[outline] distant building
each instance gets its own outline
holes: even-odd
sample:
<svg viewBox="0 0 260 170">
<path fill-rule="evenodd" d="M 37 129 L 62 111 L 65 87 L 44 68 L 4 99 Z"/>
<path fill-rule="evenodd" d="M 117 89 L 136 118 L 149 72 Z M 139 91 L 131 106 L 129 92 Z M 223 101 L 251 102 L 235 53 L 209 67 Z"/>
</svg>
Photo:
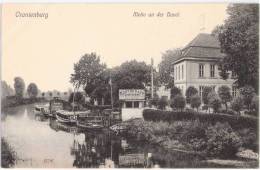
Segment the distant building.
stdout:
<svg viewBox="0 0 260 170">
<path fill-rule="evenodd" d="M 174 63 L 174 80 L 175 86 L 182 90 L 183 95 L 185 95 L 186 89 L 190 86 L 194 86 L 199 91 L 199 95 L 202 95 L 203 88 L 206 86 L 211 86 L 216 92 L 218 88 L 223 85 L 230 87 L 233 96 L 236 96 L 236 89 L 234 85 L 233 87 L 234 80 L 231 75 L 227 80 L 224 80 L 220 77 L 217 63 L 220 59 L 224 57 L 224 55 L 220 50 L 220 45 L 218 40 L 215 36 L 208 34 L 203 33 L 196 36 L 187 46 L 183 48 L 180 56 L 174 60 L 173 65 Z"/>
</svg>

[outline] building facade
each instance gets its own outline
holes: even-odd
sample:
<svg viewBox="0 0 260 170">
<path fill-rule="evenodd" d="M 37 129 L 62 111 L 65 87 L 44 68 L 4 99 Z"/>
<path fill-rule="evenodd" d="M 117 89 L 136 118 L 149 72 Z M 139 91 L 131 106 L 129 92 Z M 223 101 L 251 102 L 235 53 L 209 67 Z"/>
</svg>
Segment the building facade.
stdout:
<svg viewBox="0 0 260 170">
<path fill-rule="evenodd" d="M 174 60 L 173 64 L 174 66 L 174 80 L 175 86 L 181 89 L 183 95 L 185 95 L 186 89 L 190 86 L 194 87 L 198 90 L 200 97 L 204 87 L 209 86 L 213 88 L 217 92 L 218 88 L 223 85 L 230 87 L 233 96 L 236 96 L 237 91 L 234 85 L 233 86 L 234 80 L 231 73 L 228 79 L 224 80 L 220 77 L 217 62 L 225 56 L 220 50 L 220 45 L 218 39 L 212 35 L 208 34 L 199 34 L 184 48 L 183 48 L 180 56 Z"/>
</svg>

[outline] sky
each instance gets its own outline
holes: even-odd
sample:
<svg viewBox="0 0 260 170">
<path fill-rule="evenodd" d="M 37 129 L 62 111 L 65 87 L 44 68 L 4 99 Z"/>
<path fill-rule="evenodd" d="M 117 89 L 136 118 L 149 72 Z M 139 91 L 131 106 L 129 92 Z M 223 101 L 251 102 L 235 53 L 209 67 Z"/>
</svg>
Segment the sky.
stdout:
<svg viewBox="0 0 260 170">
<path fill-rule="evenodd" d="M 196 4 L 2 4 L 2 65 L 1 76 L 9 85 L 13 86 L 14 82 L 14 77 L 18 76 L 22 77 L 27 85 L 32 82 L 36 83 L 38 87 L 41 91 L 53 90 L 66 91 L 72 86 L 69 81 L 70 76 L 73 72 L 73 66 L 84 54 L 94 52 L 100 56 L 102 62 L 106 63 L 109 68 L 120 65 L 123 62 L 135 59 L 138 61 L 144 61 L 149 65 L 153 57 L 156 67 L 161 60 L 162 55 L 166 50 L 183 47 L 200 33 L 210 33 L 217 25 L 222 24 L 227 17 L 226 10 L 228 4 L 207 4 L 200 3 Z M 48 18 L 40 17 L 21 17 L 21 14 L 28 13 L 37 13 L 48 13 Z M 136 13 L 144 13 L 147 15 L 137 17 Z M 148 17 L 149 13 L 154 13 L 154 17 Z M 167 17 L 167 13 L 173 13 L 172 17 Z M 164 14 L 162 17 L 157 16 L 158 13 Z"/>
</svg>

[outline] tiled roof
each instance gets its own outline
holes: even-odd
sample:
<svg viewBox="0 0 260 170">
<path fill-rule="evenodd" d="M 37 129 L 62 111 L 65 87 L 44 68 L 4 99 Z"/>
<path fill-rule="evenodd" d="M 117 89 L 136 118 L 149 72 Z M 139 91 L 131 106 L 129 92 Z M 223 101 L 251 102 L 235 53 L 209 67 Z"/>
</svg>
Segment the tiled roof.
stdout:
<svg viewBox="0 0 260 170">
<path fill-rule="evenodd" d="M 179 57 L 175 58 L 175 61 L 179 60 L 179 59 L 188 57 L 197 58 L 219 58 L 223 57 L 223 53 L 221 53 L 220 49 L 220 45 L 218 40 L 217 37 L 214 36 L 210 34 L 200 33 L 202 34 L 197 35 L 191 42 L 182 49 L 182 53 Z"/>
</svg>

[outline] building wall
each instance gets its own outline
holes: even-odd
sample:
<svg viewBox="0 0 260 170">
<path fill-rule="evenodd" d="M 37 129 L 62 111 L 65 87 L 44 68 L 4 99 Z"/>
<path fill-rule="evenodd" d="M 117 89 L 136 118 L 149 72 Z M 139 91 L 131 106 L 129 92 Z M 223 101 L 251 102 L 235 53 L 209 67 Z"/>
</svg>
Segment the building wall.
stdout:
<svg viewBox="0 0 260 170">
<path fill-rule="evenodd" d="M 180 68 L 176 68 L 180 65 L 184 65 L 185 70 L 183 74 L 184 74 L 185 77 L 183 79 L 178 77 L 175 77 L 175 86 L 181 89 L 183 93 L 183 95 L 185 95 L 186 89 L 190 86 L 194 86 L 199 92 L 199 87 L 202 86 L 215 86 L 215 90 L 217 91 L 220 86 L 224 85 L 228 86 L 232 91 L 232 85 L 234 81 L 235 80 L 231 79 L 224 80 L 220 77 L 218 67 L 215 61 L 199 61 L 201 60 L 193 61 L 195 60 L 191 61 L 186 60 L 179 63 L 174 66 L 174 68 L 178 69 Z M 204 76 L 202 77 L 199 76 L 199 67 L 200 63 L 204 65 Z M 215 65 L 215 69 L 214 70 L 215 74 L 214 78 L 210 76 L 210 65 Z"/>
</svg>

